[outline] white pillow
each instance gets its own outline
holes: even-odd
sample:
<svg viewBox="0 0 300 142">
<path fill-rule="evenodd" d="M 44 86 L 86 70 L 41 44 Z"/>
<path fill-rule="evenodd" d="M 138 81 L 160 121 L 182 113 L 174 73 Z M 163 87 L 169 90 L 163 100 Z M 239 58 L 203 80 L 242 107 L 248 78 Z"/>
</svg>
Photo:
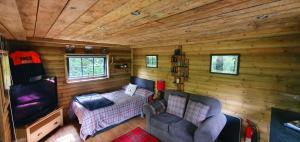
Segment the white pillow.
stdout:
<svg viewBox="0 0 300 142">
<path fill-rule="evenodd" d="M 125 94 L 132 96 L 133 96 L 137 88 L 137 85 L 136 85 L 129 83 L 129 84 L 126 89 L 125 92 Z"/>
</svg>

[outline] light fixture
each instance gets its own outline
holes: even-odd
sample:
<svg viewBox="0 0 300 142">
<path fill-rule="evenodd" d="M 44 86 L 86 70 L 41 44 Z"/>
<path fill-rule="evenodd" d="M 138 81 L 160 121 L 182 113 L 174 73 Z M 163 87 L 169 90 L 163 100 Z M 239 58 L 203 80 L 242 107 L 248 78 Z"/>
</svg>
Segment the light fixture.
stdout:
<svg viewBox="0 0 300 142">
<path fill-rule="evenodd" d="M 97 29 L 97 31 L 103 31 L 105 29 L 104 26 L 98 26 Z"/>
<path fill-rule="evenodd" d="M 93 47 L 91 46 L 85 46 L 84 49 L 85 53 L 92 53 L 93 51 Z"/>
<path fill-rule="evenodd" d="M 75 51 L 75 46 L 73 45 L 65 45 L 65 52 L 68 53 L 74 53 Z"/>
<path fill-rule="evenodd" d="M 131 15 L 136 16 L 140 15 L 142 13 L 138 10 L 131 12 Z"/>
</svg>

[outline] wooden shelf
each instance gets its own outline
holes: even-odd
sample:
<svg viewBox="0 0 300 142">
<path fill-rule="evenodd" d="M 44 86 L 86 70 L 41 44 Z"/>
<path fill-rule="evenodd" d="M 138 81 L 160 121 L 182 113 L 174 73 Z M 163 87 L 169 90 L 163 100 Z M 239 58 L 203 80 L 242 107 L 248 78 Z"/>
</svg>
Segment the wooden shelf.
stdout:
<svg viewBox="0 0 300 142">
<path fill-rule="evenodd" d="M 189 61 L 186 57 L 184 53 L 182 51 L 182 46 L 180 46 L 174 51 L 174 54 L 176 53 L 175 52 L 180 53 L 180 55 L 173 55 L 172 54 L 171 61 L 171 73 L 174 78 L 174 79 L 173 83 L 177 85 L 177 90 L 180 91 L 184 91 L 184 82 L 188 80 L 189 72 Z"/>
</svg>

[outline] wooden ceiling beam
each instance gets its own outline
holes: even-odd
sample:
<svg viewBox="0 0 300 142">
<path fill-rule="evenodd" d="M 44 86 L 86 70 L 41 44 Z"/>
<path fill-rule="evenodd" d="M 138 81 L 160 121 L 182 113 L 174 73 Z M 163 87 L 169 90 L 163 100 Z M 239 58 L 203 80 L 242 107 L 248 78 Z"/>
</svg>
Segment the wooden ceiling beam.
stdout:
<svg viewBox="0 0 300 142">
<path fill-rule="evenodd" d="M 28 38 L 28 40 L 27 41 L 23 41 L 23 42 L 27 42 L 38 43 L 57 44 L 64 45 L 70 45 L 70 44 L 79 46 L 83 46 L 87 45 L 95 47 L 103 47 L 120 48 L 129 48 L 129 46 L 127 45 L 113 44 L 109 44 L 93 42 L 80 41 L 68 40 L 48 39 L 50 38 Z"/>
<path fill-rule="evenodd" d="M 12 34 L 13 37 L 17 39 L 24 40 L 26 39 L 26 33 L 23 27 L 22 21 L 18 10 L 17 5 L 15 0 L 1 0 L 0 3 L 0 20 L 2 24 L 2 25 L 8 32 Z M 7 36 L 7 33 L 6 34 Z"/>
</svg>

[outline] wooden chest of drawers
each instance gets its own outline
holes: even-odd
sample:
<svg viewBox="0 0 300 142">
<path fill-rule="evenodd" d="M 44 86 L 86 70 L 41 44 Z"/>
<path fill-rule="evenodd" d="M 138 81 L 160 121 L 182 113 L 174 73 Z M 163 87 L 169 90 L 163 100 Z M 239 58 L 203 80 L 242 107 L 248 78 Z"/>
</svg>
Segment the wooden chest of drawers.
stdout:
<svg viewBox="0 0 300 142">
<path fill-rule="evenodd" d="M 37 142 L 52 131 L 59 126 L 63 126 L 63 109 L 61 108 L 55 110 L 49 114 L 41 118 L 35 122 L 31 124 L 24 127 L 18 128 L 16 128 L 16 130 L 18 141 Z"/>
</svg>

